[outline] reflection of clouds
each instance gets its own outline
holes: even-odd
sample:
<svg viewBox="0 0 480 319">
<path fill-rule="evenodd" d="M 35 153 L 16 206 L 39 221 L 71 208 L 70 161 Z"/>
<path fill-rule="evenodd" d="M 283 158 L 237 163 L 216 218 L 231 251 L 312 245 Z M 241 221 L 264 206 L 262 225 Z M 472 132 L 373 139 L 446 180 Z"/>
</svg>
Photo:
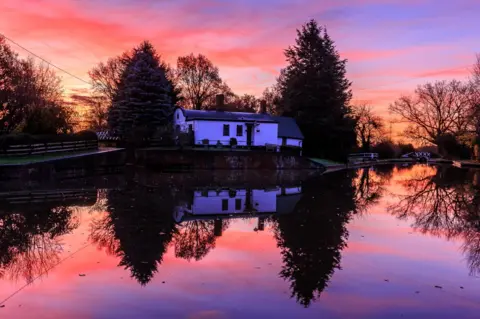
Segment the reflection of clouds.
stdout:
<svg viewBox="0 0 480 319">
<path fill-rule="evenodd" d="M 480 273 L 480 189 L 472 183 L 473 175 L 471 171 L 461 170 L 444 167 L 434 169 L 426 167 L 409 173 L 400 183 L 407 194 L 397 195 L 398 201 L 389 207 L 389 211 L 400 219 L 408 219 L 413 221 L 412 227 L 419 232 L 449 239 L 459 239 L 463 241 L 462 249 L 467 258 L 471 274 L 474 275 Z"/>
</svg>

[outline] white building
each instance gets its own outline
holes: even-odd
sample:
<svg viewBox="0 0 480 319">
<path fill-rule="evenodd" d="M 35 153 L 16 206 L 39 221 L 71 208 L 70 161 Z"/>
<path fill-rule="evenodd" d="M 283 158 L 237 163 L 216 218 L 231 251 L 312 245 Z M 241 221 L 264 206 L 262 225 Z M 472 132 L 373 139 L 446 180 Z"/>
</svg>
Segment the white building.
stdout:
<svg viewBox="0 0 480 319">
<path fill-rule="evenodd" d="M 192 132 L 195 145 L 217 145 L 218 142 L 225 146 L 230 145 L 231 138 L 235 138 L 238 146 L 242 146 L 265 147 L 266 145 L 302 148 L 303 136 L 296 122 L 293 118 L 273 116 L 266 113 L 266 103 L 262 100 L 261 113 L 232 112 L 222 110 L 223 106 L 223 98 L 220 94 L 217 98 L 217 110 L 189 110 L 181 108 L 177 108 L 174 113 L 174 123 L 176 132 Z"/>
<path fill-rule="evenodd" d="M 236 138 L 238 146 L 264 146 L 267 144 L 277 145 L 278 131 L 278 124 L 271 116 L 264 114 L 238 112 L 216 111 L 188 110 L 181 108 L 177 108 L 174 114 L 174 123 L 176 131 L 193 133 L 195 145 L 215 145 L 219 142 L 223 145 L 230 145 L 230 138 Z"/>
<path fill-rule="evenodd" d="M 208 218 L 206 219 L 219 218 L 223 216 L 234 217 L 240 217 L 253 214 L 265 215 L 274 214 L 284 214 L 293 212 L 295 205 L 300 199 L 302 190 L 300 186 L 299 187 L 285 188 L 276 187 L 271 189 L 238 189 L 234 190 L 230 189 L 215 190 L 211 189 L 199 190 L 194 190 L 192 202 L 186 203 L 181 203 L 176 206 L 174 217 L 177 222 L 185 220 Z"/>
</svg>

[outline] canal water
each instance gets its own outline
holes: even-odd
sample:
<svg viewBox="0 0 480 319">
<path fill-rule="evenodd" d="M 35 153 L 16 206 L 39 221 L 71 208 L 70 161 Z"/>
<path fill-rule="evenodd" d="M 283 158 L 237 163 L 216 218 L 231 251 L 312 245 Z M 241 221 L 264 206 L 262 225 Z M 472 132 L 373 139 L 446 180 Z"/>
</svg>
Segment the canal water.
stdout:
<svg viewBox="0 0 480 319">
<path fill-rule="evenodd" d="M 192 175 L 151 173 L 101 177 L 94 180 L 69 181 L 55 187 L 33 189 L 29 192 L 0 193 L 0 318 L 285 318 L 480 318 L 480 171 L 438 166 L 417 165 L 412 166 L 389 166 L 332 172 L 317 176 L 301 176 L 272 183 L 269 179 L 211 178 L 205 181 Z"/>
</svg>

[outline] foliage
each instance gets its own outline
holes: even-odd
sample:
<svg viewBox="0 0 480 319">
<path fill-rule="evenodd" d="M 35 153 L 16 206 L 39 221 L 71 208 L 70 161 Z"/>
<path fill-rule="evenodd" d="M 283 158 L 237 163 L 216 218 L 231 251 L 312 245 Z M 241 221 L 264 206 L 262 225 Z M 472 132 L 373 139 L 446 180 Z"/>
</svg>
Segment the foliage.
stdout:
<svg viewBox="0 0 480 319">
<path fill-rule="evenodd" d="M 458 141 L 454 135 L 450 134 L 445 134 L 437 137 L 436 144 L 438 147 L 440 155 L 446 158 L 459 159 L 469 159 L 471 151 L 469 147 L 462 143 Z"/>
<path fill-rule="evenodd" d="M 415 148 L 412 144 L 408 144 L 400 143 L 398 145 L 399 151 L 399 155 L 402 155 L 410 153 L 415 152 Z"/>
<path fill-rule="evenodd" d="M 218 68 L 205 56 L 201 54 L 197 55 L 191 54 L 177 59 L 177 68 L 175 72 L 176 83 L 181 90 L 183 98 L 182 104 L 184 107 L 198 110 L 206 108 L 208 104 L 214 105 L 215 95 L 223 93 L 227 98 L 231 89 L 221 80 Z"/>
<path fill-rule="evenodd" d="M 175 78 L 173 70 L 157 55 L 154 48 L 149 42 L 145 41 L 137 47 L 125 52 L 120 55 L 99 64 L 89 71 L 89 75 L 92 82 L 93 93 L 87 96 L 81 95 L 76 95 L 70 96 L 78 102 L 88 107 L 87 120 L 90 128 L 97 130 L 102 130 L 108 127 L 114 130 L 118 129 L 122 121 L 119 119 L 120 113 L 117 108 L 112 110 L 114 104 L 119 102 L 119 97 L 126 91 L 125 84 L 127 75 L 133 76 L 131 73 L 135 64 L 138 63 L 139 55 L 142 50 L 151 55 L 150 59 L 144 67 L 150 67 L 163 73 L 161 82 L 167 82 L 164 89 L 160 90 L 171 99 L 169 103 L 173 107 L 181 99 L 179 87 L 175 84 Z M 143 72 L 143 77 L 147 74 Z M 131 94 L 137 94 L 137 91 Z"/>
<path fill-rule="evenodd" d="M 108 120 L 110 128 L 118 135 L 125 138 L 131 138 L 139 134 L 145 137 L 152 137 L 158 128 L 169 124 L 173 113 L 173 106 L 170 95 L 172 89 L 170 83 L 166 77 L 166 70 L 164 65 L 161 61 L 154 48 L 149 42 L 143 42 L 141 45 L 135 48 L 122 74 L 118 88 L 113 100 L 113 104 L 109 111 Z"/>
<path fill-rule="evenodd" d="M 462 137 L 472 129 L 473 110 L 472 106 L 472 96 L 475 92 L 474 88 L 469 84 L 454 80 L 449 82 L 445 81 L 439 81 L 418 86 L 413 96 L 403 96 L 396 101 L 390 106 L 390 110 L 401 118 L 401 120 L 410 124 L 405 133 L 408 138 L 425 143 L 429 143 L 437 145 L 438 138 L 443 135 L 450 135 L 456 138 Z"/>
<path fill-rule="evenodd" d="M 361 151 L 366 152 L 370 151 L 372 144 L 378 141 L 382 138 L 384 126 L 382 118 L 374 114 L 371 106 L 367 104 L 360 104 L 355 107 L 354 112 L 355 116 L 357 120 L 357 125 L 356 130 L 360 145 Z"/>
<path fill-rule="evenodd" d="M 236 138 L 232 137 L 231 139 L 230 137 L 230 146 L 234 146 L 238 145 L 238 142 Z"/>
<path fill-rule="evenodd" d="M 395 146 L 393 142 L 388 140 L 385 140 L 373 146 L 372 151 L 372 152 L 377 153 L 380 159 L 385 159 L 394 158 L 396 157 L 396 153 Z"/>
<path fill-rule="evenodd" d="M 344 159 L 350 151 L 356 145 L 355 120 L 349 105 L 352 95 L 350 88 L 351 84 L 346 78 L 346 60 L 341 59 L 333 41 L 328 34 L 325 28 L 320 27 L 314 19 L 297 30 L 296 45 L 288 48 L 285 53 L 289 65 L 281 73 L 277 83 L 281 98 L 279 113 L 283 115 L 295 118 L 305 137 L 303 148 L 307 155 L 339 159 Z"/>
<path fill-rule="evenodd" d="M 209 145 L 209 139 L 203 139 L 202 142 L 203 145 Z"/>
<path fill-rule="evenodd" d="M 67 107 L 63 99 L 63 92 L 59 78 L 52 69 L 43 64 L 35 64 L 32 59 L 22 60 L 10 48 L 2 37 L 0 37 L 0 127 L 5 133 L 16 132 L 22 132 L 34 134 L 50 134 L 71 132 L 73 128 L 73 111 Z"/>
</svg>

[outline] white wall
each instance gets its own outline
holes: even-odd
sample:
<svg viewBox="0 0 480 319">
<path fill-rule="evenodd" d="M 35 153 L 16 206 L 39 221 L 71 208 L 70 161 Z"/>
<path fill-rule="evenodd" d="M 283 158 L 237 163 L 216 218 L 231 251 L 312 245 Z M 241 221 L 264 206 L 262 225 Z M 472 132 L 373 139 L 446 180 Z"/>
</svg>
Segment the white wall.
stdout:
<svg viewBox="0 0 480 319">
<path fill-rule="evenodd" d="M 265 144 L 271 144 L 276 145 L 278 136 L 278 123 L 256 123 L 259 125 L 254 126 L 253 131 L 253 146 L 265 146 Z"/>
<path fill-rule="evenodd" d="M 177 109 L 174 113 L 174 122 L 175 128 L 178 124 L 180 126 L 180 130 L 184 132 L 186 132 L 188 129 L 188 125 L 186 125 L 186 120 L 181 109 Z"/>
<path fill-rule="evenodd" d="M 202 196 L 202 191 L 195 191 L 194 194 L 192 210 L 192 214 L 197 215 L 220 214 L 225 214 L 242 213 L 245 207 L 246 191 L 244 190 L 236 190 L 236 196 L 231 198 L 228 191 L 224 190 L 219 193 L 215 191 L 208 191 L 208 197 Z M 228 209 L 223 211 L 222 203 L 225 199 L 228 203 Z M 236 211 L 236 201 L 237 199 L 241 201 L 241 209 Z"/>
<path fill-rule="evenodd" d="M 204 144 L 201 142 L 205 139 L 208 139 L 210 145 L 216 145 L 218 140 L 224 145 L 230 145 L 230 138 L 235 137 L 237 140 L 237 145 L 247 145 L 246 140 L 247 140 L 246 133 L 246 127 L 244 123 L 240 122 L 216 121 L 210 121 L 194 120 L 195 144 Z M 223 128 L 224 124 L 228 124 L 230 127 L 229 136 L 223 136 Z M 241 125 L 243 132 L 243 136 L 236 136 L 237 125 Z"/>
<path fill-rule="evenodd" d="M 276 208 L 277 196 L 277 189 L 270 190 L 266 190 L 254 189 L 252 192 L 252 200 L 253 208 L 257 210 L 257 212 L 262 213 L 272 212 L 276 212 L 277 206 Z"/>
<path fill-rule="evenodd" d="M 216 145 L 218 140 L 224 145 L 229 145 L 232 137 L 237 139 L 237 144 L 243 146 L 247 146 L 247 131 L 245 123 L 241 122 L 217 121 L 210 121 L 194 120 L 195 144 L 202 144 L 203 139 L 208 139 L 210 145 Z M 265 146 L 265 144 L 276 144 L 278 131 L 278 123 L 257 123 L 257 125 L 252 128 L 252 146 Z M 229 136 L 223 136 L 223 126 L 227 123 L 230 127 Z M 237 136 L 237 125 L 241 125 L 243 132 L 242 136 Z"/>
<path fill-rule="evenodd" d="M 302 140 L 300 139 L 287 138 L 286 141 L 286 146 L 301 147 L 302 147 Z M 282 138 L 278 137 L 277 144 L 278 142 L 278 145 L 282 146 Z"/>
<path fill-rule="evenodd" d="M 191 213 L 195 215 L 226 214 L 242 213 L 244 211 L 246 202 L 246 190 L 236 190 L 236 194 L 235 197 L 230 197 L 229 192 L 225 190 L 218 193 L 214 191 L 208 191 L 208 197 L 202 196 L 202 191 L 195 191 L 194 194 L 193 203 Z M 253 190 L 251 199 L 253 207 L 258 213 L 276 212 L 277 189 L 271 190 Z M 237 211 L 236 206 L 236 200 L 240 200 L 241 204 L 241 208 Z M 222 204 L 224 200 L 228 202 L 228 207 L 225 211 Z"/>
</svg>

